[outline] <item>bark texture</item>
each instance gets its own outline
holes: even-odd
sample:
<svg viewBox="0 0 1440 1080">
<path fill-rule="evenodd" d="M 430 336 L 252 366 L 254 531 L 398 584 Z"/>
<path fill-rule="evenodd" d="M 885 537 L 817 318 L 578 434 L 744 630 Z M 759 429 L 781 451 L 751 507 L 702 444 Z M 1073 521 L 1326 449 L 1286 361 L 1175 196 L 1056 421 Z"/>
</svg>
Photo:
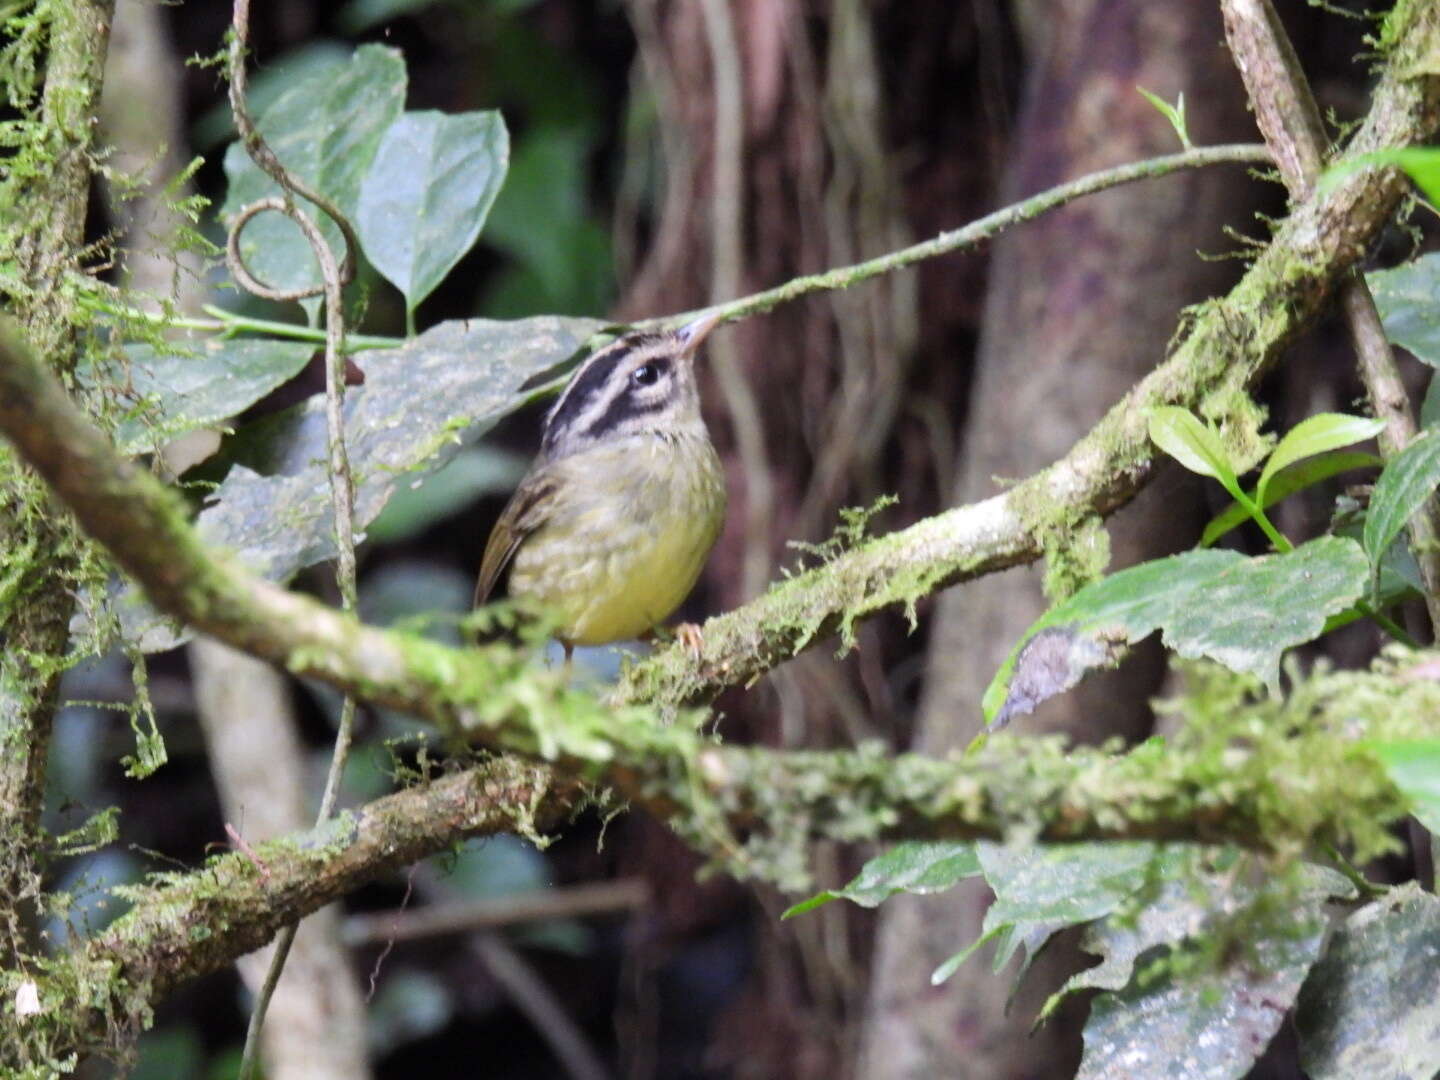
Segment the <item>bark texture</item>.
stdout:
<svg viewBox="0 0 1440 1080">
<path fill-rule="evenodd" d="M 18 943 L 19 926 L 9 917 L 39 884 L 33 874 L 37 854 L 44 849 L 39 824 L 55 698 L 74 602 L 71 586 L 79 542 L 64 514 L 45 514 L 46 495 L 6 447 L 0 447 L 0 688 L 0 906 L 8 939 L 0 952 Z M 55 8 L 38 117 L 43 134 L 18 157 L 46 158 L 43 172 L 11 192 L 21 200 L 0 258 L 15 261 L 12 270 L 20 284 L 15 294 L 4 297 L 35 351 L 55 370 L 68 373 L 75 365 L 78 321 L 73 298 L 67 295 L 64 277 L 80 267 L 90 181 L 93 132 L 113 10 L 113 0 L 78 0 Z"/>
</svg>

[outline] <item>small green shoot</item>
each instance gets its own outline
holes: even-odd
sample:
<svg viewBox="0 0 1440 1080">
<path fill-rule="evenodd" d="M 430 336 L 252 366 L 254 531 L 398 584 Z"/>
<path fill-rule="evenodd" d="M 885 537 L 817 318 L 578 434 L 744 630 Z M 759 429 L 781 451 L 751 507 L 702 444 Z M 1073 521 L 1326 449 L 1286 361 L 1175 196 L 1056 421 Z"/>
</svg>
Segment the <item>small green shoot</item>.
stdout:
<svg viewBox="0 0 1440 1080">
<path fill-rule="evenodd" d="M 1146 89 L 1137 85 L 1136 90 L 1168 120 L 1185 150 L 1194 149 L 1188 133 L 1183 92 L 1179 93 L 1173 106 L 1157 95 Z"/>
<path fill-rule="evenodd" d="M 1202 421 L 1187 409 L 1174 406 L 1162 406 L 1149 409 L 1148 426 L 1150 438 L 1158 447 L 1191 471 L 1217 480 L 1260 526 L 1277 551 L 1286 552 L 1293 550 L 1293 546 L 1270 522 L 1258 504 L 1242 488 L 1221 437 L 1214 427 Z"/>
<path fill-rule="evenodd" d="M 1271 525 L 1263 510 L 1283 495 L 1361 463 L 1355 457 L 1339 457 L 1312 472 L 1289 474 L 1271 498 L 1271 482 L 1296 463 L 1376 436 L 1385 426 L 1380 420 L 1337 413 L 1324 413 L 1305 419 L 1286 434 L 1272 451 L 1252 492 L 1243 491 L 1218 432 L 1186 409 L 1166 405 L 1149 411 L 1149 433 L 1153 442 L 1191 471 L 1216 479 L 1231 494 L 1239 508 L 1223 514 L 1208 526 L 1200 544 L 1207 547 L 1247 515 L 1257 522 L 1278 551 L 1289 552 L 1294 546 Z"/>
</svg>

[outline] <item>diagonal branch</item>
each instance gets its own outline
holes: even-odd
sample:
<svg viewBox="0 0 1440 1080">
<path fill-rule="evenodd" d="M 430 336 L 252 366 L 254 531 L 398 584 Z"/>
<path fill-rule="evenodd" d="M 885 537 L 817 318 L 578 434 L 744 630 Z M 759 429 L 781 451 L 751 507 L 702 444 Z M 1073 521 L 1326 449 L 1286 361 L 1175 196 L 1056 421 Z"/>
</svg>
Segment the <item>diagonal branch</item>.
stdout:
<svg viewBox="0 0 1440 1080">
<path fill-rule="evenodd" d="M 681 725 L 657 726 L 650 709 L 604 705 L 529 664 L 527 654 L 504 645 L 462 650 L 365 626 L 317 602 L 265 583 L 201 546 L 177 497 L 151 476 L 121 459 L 9 327 L 0 325 L 0 429 L 161 608 L 240 648 L 374 701 L 407 709 L 478 743 L 546 760 L 555 767 L 528 787 L 544 809 L 554 775 L 610 786 L 673 824 L 698 847 L 730 855 L 734 867 L 794 886 L 803 880 L 807 838 L 998 837 L 1016 832 L 1047 839 L 1188 838 L 1294 851 L 1315 839 L 1351 839 L 1401 815 L 1404 803 L 1344 731 L 1440 714 L 1433 682 L 1377 674 L 1364 717 L 1348 696 L 1337 718 L 1283 717 L 1261 729 L 1286 733 L 1249 749 L 1250 760 L 1217 789 L 1211 756 L 1145 746 L 1119 757 L 1091 749 L 1065 753 L 1056 741 L 997 738 L 965 758 L 942 761 L 869 749 L 840 753 L 787 753 L 722 747 Z M 690 671 L 672 655 L 645 666 L 625 686 L 631 701 L 703 699 L 721 685 L 750 679 L 831 631 L 890 603 L 908 603 L 953 581 L 1039 555 L 1041 532 L 1056 525 L 1056 513 L 1104 513 L 1128 497 L 1150 469 L 1140 408 L 1151 401 L 1185 402 L 1220 416 L 1332 292 L 1331 288 L 1393 209 L 1404 187 L 1396 174 L 1371 171 L 1299 205 L 1235 291 L 1198 311 L 1172 356 L 1062 461 L 1004 496 L 951 512 L 865 545 L 712 623 L 705 657 Z M 376 824 L 314 848 L 292 843 L 260 852 L 272 876 L 256 882 L 267 902 L 238 911 L 219 910 L 242 895 L 247 862 L 240 857 L 178 880 L 172 888 L 199 889 L 207 877 L 221 884 L 196 893 L 148 892 L 132 915 L 81 948 L 94 965 L 118 963 L 129 979 L 149 985 L 143 1000 L 199 969 L 177 955 L 194 953 L 196 965 L 221 964 L 324 900 L 310 881 L 334 882 L 337 890 L 429 848 L 398 842 L 381 810 L 446 789 L 443 783 L 381 801 L 334 827 Z M 1414 59 L 1440 49 L 1440 17 L 1421 15 L 1380 83 L 1355 152 L 1411 143 L 1435 128 L 1440 108 L 1440 81 Z M 1272 778 L 1320 760 L 1301 792 L 1277 789 Z M 475 826 L 427 813 L 423 819 L 448 836 Z M 215 937 L 209 950 L 191 939 L 200 924 Z M 0 986 L 15 987 L 14 972 L 0 974 Z"/>
<path fill-rule="evenodd" d="M 1121 755 L 1090 747 L 1067 751 L 1061 739 L 998 736 L 962 757 L 941 761 L 910 754 L 891 759 L 877 749 L 830 753 L 721 748 L 693 738 L 691 759 L 681 763 L 656 728 L 652 753 L 672 769 L 687 768 L 667 795 L 655 770 L 633 787 L 653 810 L 690 802 L 678 823 L 689 840 L 711 850 L 738 830 L 752 834 L 745 847 L 730 849 L 731 867 L 762 874 L 793 890 L 804 885 L 804 861 L 811 836 L 836 839 L 933 838 L 1135 839 L 1233 844 L 1293 856 L 1315 843 L 1350 843 L 1372 855 L 1391 844 L 1387 826 L 1407 813 L 1407 802 L 1386 780 L 1365 740 L 1435 734 L 1440 702 L 1432 657 L 1383 663 L 1370 673 L 1333 673 L 1315 678 L 1299 702 L 1260 701 L 1241 709 L 1204 704 L 1203 692 L 1188 723 L 1168 746 L 1150 742 Z M 213 859 L 206 867 L 126 890 L 133 909 L 101 933 L 58 954 L 42 970 L 0 970 L 0 1000 L 10 1000 L 26 982 L 80 1047 L 102 1040 L 107 1011 L 159 1000 L 184 980 L 224 967 L 292 922 L 376 876 L 448 847 L 457 838 L 506 831 L 545 831 L 558 827 L 590 799 L 585 786 L 511 759 L 501 759 L 373 801 L 314 830 Z M 111 986 L 112 1002 L 87 991 L 77 1009 L 69 987 Z M 1303 773 L 1308 779 L 1299 787 L 1275 780 Z M 1268 732 L 1245 743 L 1230 736 Z M 13 1030 L 20 1039 L 37 1027 L 33 1024 Z M 0 1065 L 11 1048 L 0 1042 Z"/>
</svg>

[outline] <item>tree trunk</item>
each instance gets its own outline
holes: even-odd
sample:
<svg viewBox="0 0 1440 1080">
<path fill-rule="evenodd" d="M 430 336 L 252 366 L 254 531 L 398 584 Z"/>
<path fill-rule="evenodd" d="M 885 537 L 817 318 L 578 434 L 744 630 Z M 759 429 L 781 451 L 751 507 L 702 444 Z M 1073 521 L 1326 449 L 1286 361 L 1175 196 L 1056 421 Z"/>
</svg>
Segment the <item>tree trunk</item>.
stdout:
<svg viewBox="0 0 1440 1080">
<path fill-rule="evenodd" d="M 1199 260 L 1196 250 L 1218 252 L 1230 246 L 1221 224 L 1244 225 L 1249 180 L 1237 169 L 1177 176 L 1084 200 L 1004 238 L 995 247 L 975 385 L 957 471 L 956 504 L 994 494 L 997 478 L 1026 476 L 1056 459 L 1163 355 L 1181 307 L 1220 289 L 1234 265 Z M 1029 23 L 1027 86 L 1005 189 L 1008 202 L 1087 171 L 1176 149 L 1175 133 L 1134 88 L 1139 85 L 1172 102 L 1181 91 L 1198 108 L 1191 135 L 1201 144 L 1246 136 L 1242 94 L 1223 47 L 1219 18 L 1210 0 L 1159 5 L 1140 0 L 1068 0 Z M 861 1075 L 874 1079 L 940 1075 L 998 1080 L 1069 1075 L 1079 1050 L 1074 1026 L 1056 1022 L 1029 1037 L 1036 995 L 1055 989 L 1056 967 L 1043 961 L 1027 976 L 1027 996 L 1006 1013 L 1012 979 L 992 974 L 984 959 L 973 960 L 941 988 L 930 987 L 930 972 L 978 935 L 990 893 L 978 879 L 937 898 L 896 898 L 882 907 L 873 982 L 863 1042 Z M 1038 566 L 983 579 L 946 594 L 938 605 L 915 744 L 922 751 L 939 754 L 963 746 L 977 733 L 981 692 L 1014 642 L 1047 605 Z M 1163 672 L 1157 651 L 1135 657 L 1126 667 L 1049 703 L 1023 730 L 1060 730 L 1086 741 L 1142 734 L 1150 720 L 1146 703 Z M 1170 552 L 1193 536 L 1192 497 L 1175 498 L 1180 476 L 1165 474 L 1111 525 L 1112 569 Z"/>
</svg>

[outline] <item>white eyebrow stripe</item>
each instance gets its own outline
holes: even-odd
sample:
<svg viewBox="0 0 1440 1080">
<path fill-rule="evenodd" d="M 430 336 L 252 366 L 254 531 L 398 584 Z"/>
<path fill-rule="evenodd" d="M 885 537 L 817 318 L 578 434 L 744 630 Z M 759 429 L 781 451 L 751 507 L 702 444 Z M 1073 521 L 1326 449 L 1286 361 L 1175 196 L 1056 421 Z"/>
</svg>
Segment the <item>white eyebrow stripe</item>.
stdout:
<svg viewBox="0 0 1440 1080">
<path fill-rule="evenodd" d="M 545 420 L 542 451 L 553 452 L 567 435 L 586 436 L 601 423 L 605 415 L 628 390 L 628 381 L 632 372 L 644 364 L 660 358 L 670 358 L 677 349 L 672 335 L 642 334 L 622 338 L 596 353 L 577 369 Z M 673 393 L 673 382 L 667 380 L 666 394 Z"/>
</svg>

